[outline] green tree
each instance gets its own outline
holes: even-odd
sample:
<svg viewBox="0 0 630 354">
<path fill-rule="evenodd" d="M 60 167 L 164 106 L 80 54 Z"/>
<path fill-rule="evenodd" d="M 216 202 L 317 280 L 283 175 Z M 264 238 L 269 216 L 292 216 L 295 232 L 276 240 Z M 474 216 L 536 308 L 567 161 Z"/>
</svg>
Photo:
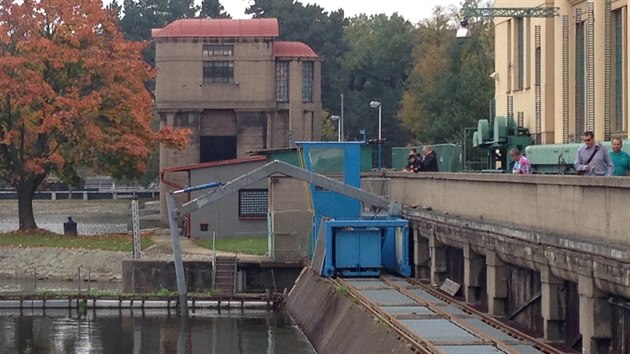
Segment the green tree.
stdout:
<svg viewBox="0 0 630 354">
<path fill-rule="evenodd" d="M 351 19 L 343 34 L 350 48 L 342 58 L 342 75 L 347 105 L 346 117 L 346 128 L 352 137 L 358 137 L 359 130 L 365 129 L 369 140 L 378 138 L 378 112 L 369 105 L 370 101 L 376 100 L 382 103 L 382 137 L 387 139 L 386 148 L 403 144 L 411 137 L 401 124 L 398 113 L 407 78 L 413 63 L 412 53 L 414 28 L 412 24 L 396 13 L 391 16 L 379 15 L 369 17 L 362 15 Z M 389 153 L 384 153 L 385 161 L 388 161 Z"/>
<path fill-rule="evenodd" d="M 490 21 L 470 19 L 469 27 L 473 33 L 470 39 L 455 39 L 458 17 L 442 8 L 436 8 L 432 17 L 420 23 L 417 31 L 414 49 L 415 64 L 408 81 L 406 91 L 402 103 L 401 114 L 405 126 L 411 130 L 416 138 L 424 142 L 436 143 L 453 142 L 461 142 L 464 128 L 475 126 L 478 119 L 487 116 L 489 102 L 494 94 L 494 82 L 487 76 L 494 71 L 494 48 L 493 27 Z M 479 1 L 467 1 L 464 6 L 479 7 Z"/>
<path fill-rule="evenodd" d="M 219 0 L 203 0 L 201 4 L 200 17 L 205 18 L 231 18 L 230 14 L 226 12 L 224 7 Z"/>
</svg>

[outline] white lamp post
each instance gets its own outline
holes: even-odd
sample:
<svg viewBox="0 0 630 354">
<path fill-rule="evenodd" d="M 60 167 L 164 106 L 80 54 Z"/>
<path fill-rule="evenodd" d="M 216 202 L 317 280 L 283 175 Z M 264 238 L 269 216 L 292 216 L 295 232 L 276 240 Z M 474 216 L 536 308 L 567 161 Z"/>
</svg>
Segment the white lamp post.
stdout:
<svg viewBox="0 0 630 354">
<path fill-rule="evenodd" d="M 330 117 L 332 121 L 337 121 L 338 129 L 338 142 L 341 142 L 342 133 L 341 128 L 341 123 L 342 121 L 340 116 L 334 115 Z"/>
<path fill-rule="evenodd" d="M 379 112 L 378 125 L 378 169 L 381 170 L 382 168 L 382 103 L 379 101 L 371 101 L 370 103 L 370 107 L 376 109 L 378 108 Z"/>
</svg>

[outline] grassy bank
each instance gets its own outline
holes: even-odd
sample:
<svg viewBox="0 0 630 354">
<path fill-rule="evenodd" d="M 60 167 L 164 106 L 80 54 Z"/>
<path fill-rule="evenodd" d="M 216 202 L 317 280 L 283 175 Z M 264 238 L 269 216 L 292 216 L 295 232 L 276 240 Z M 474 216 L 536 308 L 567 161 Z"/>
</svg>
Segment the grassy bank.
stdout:
<svg viewBox="0 0 630 354">
<path fill-rule="evenodd" d="M 265 236 L 260 236 L 256 237 L 234 237 L 216 240 L 216 247 L 217 251 L 221 251 L 246 254 L 259 255 L 264 255 L 268 252 L 267 237 Z M 212 240 L 195 240 L 194 242 L 198 245 L 208 249 L 212 249 Z"/>
<path fill-rule="evenodd" d="M 0 246 L 17 247 L 46 247 L 63 248 L 84 249 L 132 252 L 133 248 L 132 236 L 125 234 L 117 234 L 94 236 L 65 236 L 57 234 L 44 230 L 38 230 L 31 232 L 13 232 L 0 234 Z M 154 244 L 149 235 L 143 235 L 142 240 L 142 248 L 144 249 Z"/>
</svg>

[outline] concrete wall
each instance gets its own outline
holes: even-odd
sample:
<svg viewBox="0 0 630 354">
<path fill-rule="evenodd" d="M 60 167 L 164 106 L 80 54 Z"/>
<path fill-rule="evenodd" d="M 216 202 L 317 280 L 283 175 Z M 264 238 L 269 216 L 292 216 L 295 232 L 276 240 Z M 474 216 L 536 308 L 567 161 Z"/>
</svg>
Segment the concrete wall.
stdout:
<svg viewBox="0 0 630 354">
<path fill-rule="evenodd" d="M 270 187 L 270 201 L 271 223 L 273 250 L 272 258 L 277 262 L 299 261 L 308 256 L 308 252 L 310 244 L 310 238 L 313 222 L 313 218 L 311 202 L 308 198 L 310 191 L 305 183 L 291 178 L 283 177 L 272 177 Z"/>
<path fill-rule="evenodd" d="M 242 236 L 262 236 L 267 235 L 267 219 L 247 220 L 239 217 L 239 193 L 235 192 L 212 205 L 207 206 L 191 214 L 191 237 L 206 239 L 212 238 L 212 232 L 216 230 L 217 237 Z M 198 185 L 213 182 L 227 182 L 264 165 L 268 161 L 259 161 L 214 167 L 193 170 L 190 172 L 192 185 Z M 265 179 L 252 185 L 246 189 L 267 189 L 268 183 Z M 194 199 L 210 191 L 200 191 L 191 194 Z M 208 224 L 208 231 L 201 231 L 201 224 Z"/>
<path fill-rule="evenodd" d="M 581 8 L 583 21 L 587 21 L 587 0 L 495 0 L 495 7 L 514 7 L 529 8 L 543 6 L 558 7 L 560 16 L 549 18 L 495 18 L 495 40 L 496 100 L 497 115 L 507 116 L 507 97 L 514 96 L 514 117 L 520 111 L 524 112 L 525 126 L 535 133 L 535 57 L 536 53 L 535 40 L 535 26 L 541 26 L 541 113 L 542 143 L 563 143 L 563 15 L 569 16 L 569 99 L 567 103 L 569 111 L 569 134 L 571 142 L 581 137 L 574 137 L 576 119 L 576 10 Z M 604 138 L 605 97 L 605 0 L 593 1 L 595 8 L 595 40 L 593 44 L 595 71 L 593 75 L 595 81 L 594 100 L 595 133 L 598 140 Z M 612 136 L 628 138 L 628 91 L 630 87 L 627 77 L 628 68 L 630 64 L 627 57 L 629 43 L 627 33 L 629 18 L 627 14 L 627 0 L 612 0 L 612 11 L 620 10 L 623 14 L 623 24 L 624 41 L 622 45 L 623 57 L 623 72 L 615 73 L 614 54 L 614 40 L 612 47 L 612 98 L 612 119 L 614 123 L 615 103 L 614 81 L 617 76 L 623 77 L 623 129 L 618 131 L 612 123 Z M 518 44 L 517 21 L 524 21 L 524 83 L 522 89 L 517 86 L 518 65 L 519 61 Z M 612 29 L 614 38 L 615 25 L 613 20 Z M 583 131 L 584 127 L 578 127 L 577 131 Z"/>
<path fill-rule="evenodd" d="M 630 198 L 630 179 L 620 178 L 588 178 L 573 176 L 529 176 L 437 173 L 427 174 L 387 173 L 391 179 L 391 199 L 400 201 L 403 205 L 429 207 L 434 210 L 450 214 L 525 228 L 530 230 L 565 235 L 570 238 L 619 243 L 626 245 L 630 244 L 627 234 L 630 227 L 630 219 L 628 215 L 627 202 Z"/>
<path fill-rule="evenodd" d="M 133 260 L 124 260 L 122 264 L 123 280 L 123 291 L 127 293 L 150 293 L 165 289 L 176 291 L 177 287 L 175 270 L 173 261 Z M 299 264 L 277 264 L 239 263 L 238 269 L 237 286 L 238 291 L 244 293 L 264 293 L 268 289 L 280 293 L 293 286 L 302 268 Z M 212 261 L 184 261 L 184 267 L 186 278 L 186 283 L 189 292 L 204 292 L 212 288 Z"/>
<path fill-rule="evenodd" d="M 616 332 L 612 317 L 615 305 L 608 300 L 613 296 L 630 300 L 630 240 L 626 237 L 629 225 L 627 201 L 630 196 L 630 178 L 591 178 L 571 176 L 527 176 L 441 173 L 425 174 L 388 173 L 392 199 L 400 201 L 406 206 L 404 216 L 410 220 L 414 236 L 413 256 L 416 276 L 438 286 L 448 277 L 460 282 L 466 302 L 486 307 L 490 314 L 501 317 L 510 317 L 548 340 L 563 342 L 572 346 L 578 332 L 583 336 L 583 348 L 576 348 L 586 354 L 609 353 L 610 344 L 618 348 L 630 335 Z M 463 279 L 453 276 L 449 270 L 463 261 Z M 519 315 L 513 313 L 523 304 L 527 305 Z M 448 252 L 453 249 L 462 250 L 458 252 Z"/>
<path fill-rule="evenodd" d="M 287 299 L 287 309 L 319 354 L 360 353 L 374 353 L 409 354 L 413 353 L 406 343 L 397 339 L 395 335 L 368 315 L 360 306 L 355 304 L 347 297 L 340 294 L 330 282 L 318 276 L 310 270 L 305 270 Z"/>
</svg>

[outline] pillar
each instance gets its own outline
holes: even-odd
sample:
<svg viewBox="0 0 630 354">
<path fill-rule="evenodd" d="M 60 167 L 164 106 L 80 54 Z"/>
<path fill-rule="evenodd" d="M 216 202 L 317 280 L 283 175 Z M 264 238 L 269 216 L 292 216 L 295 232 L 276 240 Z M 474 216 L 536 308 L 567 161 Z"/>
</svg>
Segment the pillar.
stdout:
<svg viewBox="0 0 630 354">
<path fill-rule="evenodd" d="M 414 258 L 415 270 L 416 278 L 422 280 L 426 280 L 430 279 L 430 273 L 431 268 L 430 259 L 430 253 L 429 240 L 421 236 L 419 228 L 415 227 L 413 235 L 414 241 Z"/>
<path fill-rule="evenodd" d="M 541 270 L 540 274 L 541 278 L 541 294 L 542 314 L 544 325 L 544 339 L 550 341 L 563 340 L 563 328 L 566 318 L 566 301 L 565 296 L 562 292 L 565 282 L 564 280 L 559 278 L 552 274 L 548 266 Z"/>
<path fill-rule="evenodd" d="M 579 300 L 580 322 L 580 332 L 582 336 L 583 347 L 582 354 L 606 354 L 610 352 L 610 346 L 612 334 L 612 310 L 611 305 L 608 301 L 609 295 L 603 292 L 597 288 L 592 277 L 580 275 L 578 284 Z"/>
<path fill-rule="evenodd" d="M 465 245 L 463 249 L 464 257 L 464 294 L 466 301 L 471 304 L 475 304 L 479 303 L 479 287 L 481 287 L 481 277 L 483 274 L 483 268 L 485 265 L 484 258 L 473 251 L 470 245 Z"/>
<path fill-rule="evenodd" d="M 430 278 L 432 286 L 440 286 L 444 282 L 446 278 L 447 268 L 447 259 L 446 246 L 442 243 L 438 241 L 436 237 L 434 232 L 432 232 L 429 238 L 429 243 L 431 263 Z"/>
<path fill-rule="evenodd" d="M 486 254 L 487 274 L 488 313 L 494 316 L 506 316 L 506 301 L 508 289 L 508 270 L 506 264 L 501 260 L 495 252 L 490 252 Z"/>
</svg>

